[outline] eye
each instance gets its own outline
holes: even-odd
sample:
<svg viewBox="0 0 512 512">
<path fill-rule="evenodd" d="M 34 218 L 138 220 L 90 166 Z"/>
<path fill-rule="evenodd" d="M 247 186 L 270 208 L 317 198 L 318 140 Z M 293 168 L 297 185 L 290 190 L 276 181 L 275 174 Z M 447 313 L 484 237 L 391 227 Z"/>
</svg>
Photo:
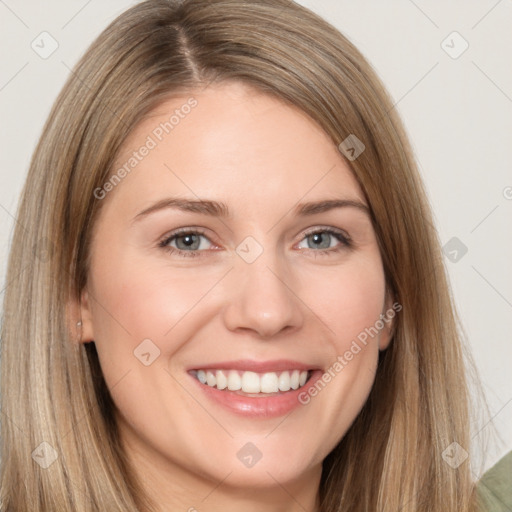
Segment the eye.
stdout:
<svg viewBox="0 0 512 512">
<path fill-rule="evenodd" d="M 200 256 L 202 252 L 210 248 L 207 244 L 212 244 L 203 231 L 197 228 L 182 228 L 164 237 L 158 244 L 159 247 L 170 253 L 185 257 L 193 257 Z M 314 230 L 310 231 L 305 234 L 303 240 L 307 242 L 307 247 L 298 247 L 312 252 L 316 255 L 327 255 L 336 253 L 346 248 L 351 247 L 351 239 L 341 231 L 333 228 L 317 228 Z M 207 240 L 207 243 L 203 243 L 203 240 Z"/>
<path fill-rule="evenodd" d="M 333 228 L 317 228 L 314 230 L 306 233 L 304 239 L 307 243 L 307 247 L 298 247 L 300 248 L 314 251 L 316 257 L 317 254 L 325 255 L 334 253 L 349 247 L 351 247 L 351 239 L 341 231 Z"/>
<path fill-rule="evenodd" d="M 202 231 L 195 229 L 183 228 L 164 238 L 158 245 L 162 248 L 170 253 L 177 253 L 181 256 L 188 257 L 198 256 L 200 251 L 208 249 L 202 241 L 201 239 L 209 240 Z"/>
</svg>

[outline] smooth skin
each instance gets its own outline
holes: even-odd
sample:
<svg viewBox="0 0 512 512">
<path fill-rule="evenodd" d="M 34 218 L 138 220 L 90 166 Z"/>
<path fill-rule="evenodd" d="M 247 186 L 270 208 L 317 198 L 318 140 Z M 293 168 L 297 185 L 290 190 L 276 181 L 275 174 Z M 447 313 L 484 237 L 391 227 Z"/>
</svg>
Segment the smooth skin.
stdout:
<svg viewBox="0 0 512 512">
<path fill-rule="evenodd" d="M 390 322 L 306 405 L 300 405 L 286 417 L 250 419 L 233 413 L 209 399 L 185 370 L 218 361 L 291 359 L 327 370 L 364 329 L 374 325 L 393 303 L 386 290 L 381 258 L 370 216 L 361 208 L 347 206 L 302 217 L 294 212 L 298 204 L 342 198 L 367 205 L 362 192 L 340 152 L 323 130 L 302 112 L 241 83 L 226 82 L 166 100 L 130 133 L 113 169 L 123 166 L 162 122 L 193 97 L 198 102 L 106 197 L 94 229 L 89 279 L 81 298 L 82 342 L 95 342 L 104 376 L 118 410 L 117 415 L 123 443 L 139 477 L 162 511 L 317 511 L 322 461 L 342 438 L 364 404 L 373 385 L 379 352 L 389 346 L 391 326 Z M 223 217 L 165 207 L 142 216 L 138 213 L 169 197 L 225 202 L 231 216 Z M 253 467 L 245 467 L 236 454 L 248 442 L 256 446 L 263 456 Z M 133 353 L 148 338 L 161 354 L 147 367 Z M 236 249 L 249 236 L 264 250 L 251 264 Z M 178 228 L 200 229 L 204 234 L 177 237 L 160 246 Z M 348 246 L 324 229 L 338 230 L 351 241 Z"/>
</svg>

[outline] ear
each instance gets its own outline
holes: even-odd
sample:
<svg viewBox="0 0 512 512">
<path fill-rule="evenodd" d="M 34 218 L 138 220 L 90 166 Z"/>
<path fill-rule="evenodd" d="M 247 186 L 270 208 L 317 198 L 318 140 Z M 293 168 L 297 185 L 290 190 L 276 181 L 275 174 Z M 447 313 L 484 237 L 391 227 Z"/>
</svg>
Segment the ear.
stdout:
<svg viewBox="0 0 512 512">
<path fill-rule="evenodd" d="M 69 329 L 77 342 L 82 343 L 86 343 L 94 341 L 93 325 L 92 320 L 92 312 L 90 306 L 90 299 L 88 291 L 85 288 L 78 301 L 75 297 L 69 299 L 67 306 L 67 317 Z"/>
<path fill-rule="evenodd" d="M 401 310 L 402 306 L 398 302 L 394 301 L 394 298 L 391 293 L 387 290 L 383 310 L 380 319 L 384 325 L 380 331 L 379 340 L 379 350 L 382 351 L 387 349 L 393 337 L 396 320 L 396 313 Z"/>
</svg>

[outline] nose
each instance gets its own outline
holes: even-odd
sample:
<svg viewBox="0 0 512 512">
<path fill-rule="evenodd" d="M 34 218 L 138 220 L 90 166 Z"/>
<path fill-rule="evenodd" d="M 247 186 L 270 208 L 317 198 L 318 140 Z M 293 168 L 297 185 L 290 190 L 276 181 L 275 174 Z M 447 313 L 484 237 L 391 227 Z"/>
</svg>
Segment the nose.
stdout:
<svg viewBox="0 0 512 512">
<path fill-rule="evenodd" d="M 257 333 L 260 338 L 268 339 L 285 330 L 299 329 L 303 322 L 302 303 L 294 290 L 292 273 L 288 271 L 286 263 L 276 255 L 270 254 L 271 250 L 266 250 L 257 260 L 251 263 L 238 259 L 230 276 L 228 302 L 224 311 L 224 323 L 229 330 L 238 332 L 249 331 Z"/>
</svg>

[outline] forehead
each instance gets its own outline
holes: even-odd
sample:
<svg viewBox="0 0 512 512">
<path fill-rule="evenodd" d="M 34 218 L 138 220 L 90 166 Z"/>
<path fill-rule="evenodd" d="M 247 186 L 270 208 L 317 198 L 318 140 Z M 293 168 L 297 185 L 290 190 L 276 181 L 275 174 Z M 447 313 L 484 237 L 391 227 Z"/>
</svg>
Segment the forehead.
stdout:
<svg viewBox="0 0 512 512">
<path fill-rule="evenodd" d="M 170 98 L 158 105 L 129 135 L 117 157 L 113 170 L 125 169 L 125 176 L 113 195 L 122 195 L 125 201 L 156 200 L 166 193 L 213 197 L 247 207 L 268 208 L 270 203 L 295 201 L 329 197 L 347 196 L 364 201 L 363 195 L 349 167 L 328 135 L 305 113 L 271 96 L 240 83 L 224 83 Z"/>
</svg>

